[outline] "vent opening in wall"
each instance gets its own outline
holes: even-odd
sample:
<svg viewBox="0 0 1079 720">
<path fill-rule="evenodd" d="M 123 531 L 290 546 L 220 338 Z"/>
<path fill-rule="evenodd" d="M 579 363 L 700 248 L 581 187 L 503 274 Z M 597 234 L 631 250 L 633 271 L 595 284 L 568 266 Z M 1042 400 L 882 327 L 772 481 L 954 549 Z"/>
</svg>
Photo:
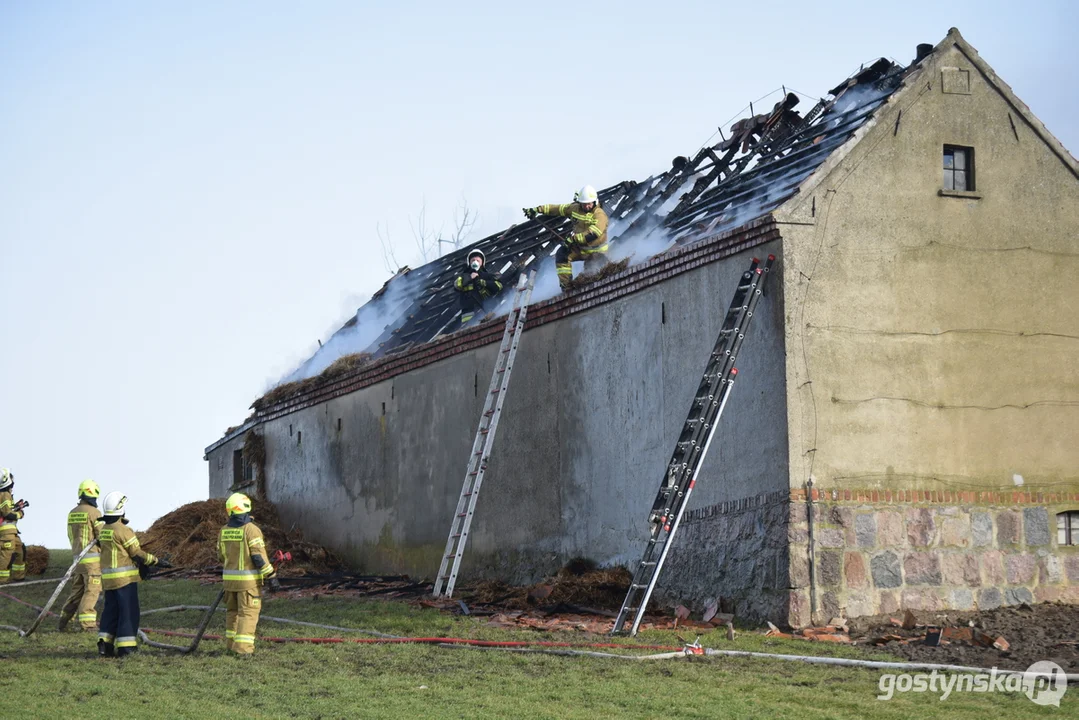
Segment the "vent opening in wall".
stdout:
<svg viewBox="0 0 1079 720">
<path fill-rule="evenodd" d="M 297 431 L 296 435 L 297 439 L 297 444 L 299 445 L 302 441 L 302 431 Z"/>
<path fill-rule="evenodd" d="M 293 427 L 291 423 L 289 426 L 289 436 L 292 437 L 293 435 Z"/>
<path fill-rule="evenodd" d="M 382 401 L 381 406 L 381 414 L 384 416 L 386 413 L 386 403 Z"/>
<path fill-rule="evenodd" d="M 666 319 L 665 302 L 661 304 L 661 324 L 665 324 L 666 323 Z"/>
<path fill-rule="evenodd" d="M 337 421 L 337 430 L 339 433 L 342 429 L 342 418 L 338 418 Z"/>
</svg>

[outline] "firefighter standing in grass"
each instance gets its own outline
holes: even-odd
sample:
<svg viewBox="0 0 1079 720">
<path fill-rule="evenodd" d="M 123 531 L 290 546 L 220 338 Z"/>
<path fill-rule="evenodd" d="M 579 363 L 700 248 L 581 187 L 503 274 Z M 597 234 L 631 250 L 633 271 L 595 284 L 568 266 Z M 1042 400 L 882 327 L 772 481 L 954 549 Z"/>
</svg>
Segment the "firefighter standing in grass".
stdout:
<svg viewBox="0 0 1079 720">
<path fill-rule="evenodd" d="M 576 260 L 593 261 L 605 261 L 605 255 L 608 250 L 608 216 L 600 206 L 596 190 L 591 186 L 586 185 L 576 195 L 574 203 L 541 205 L 533 208 L 524 208 L 524 214 L 530 219 L 534 219 L 538 215 L 547 215 L 570 218 L 574 221 L 570 234 L 558 249 L 555 256 L 557 276 L 563 292 L 569 288 L 572 277 L 572 262 Z"/>
<path fill-rule="evenodd" d="M 103 525 L 99 533 L 100 559 L 102 586 L 105 592 L 105 601 L 100 623 L 98 646 L 99 655 L 123 657 L 137 651 L 137 635 L 140 619 L 138 584 L 141 579 L 140 568 L 159 567 L 172 567 L 169 563 L 141 549 L 137 536 L 127 525 L 125 514 L 127 498 L 120 492 L 114 491 L 106 495 L 103 505 Z"/>
<path fill-rule="evenodd" d="M 481 310 L 486 300 L 497 295 L 503 288 L 501 281 L 495 276 L 487 271 L 485 265 L 485 255 L 480 249 L 475 249 L 467 255 L 467 269 L 455 279 L 454 288 L 459 294 L 461 310 L 460 321 L 462 326 L 471 321 L 477 311 Z"/>
<path fill-rule="evenodd" d="M 58 629 L 62 632 L 76 613 L 79 626 L 84 630 L 94 630 L 97 626 L 96 604 L 101 592 L 101 576 L 100 553 L 97 547 L 86 554 L 79 563 L 73 578 L 73 587 L 60 614 Z M 104 526 L 101 512 L 97 506 L 97 500 L 100 495 L 100 487 L 92 480 L 85 480 L 78 486 L 79 503 L 67 516 L 67 531 L 73 554 L 77 557 L 89 543 L 97 546 L 100 529 Z"/>
<path fill-rule="evenodd" d="M 23 509 L 30 506 L 24 500 L 14 501 L 12 493 L 14 486 L 14 474 L 8 469 L 3 467 L 0 471 L 0 584 L 25 579 L 25 547 L 18 534 L 17 521 L 24 517 Z"/>
<path fill-rule="evenodd" d="M 267 557 L 267 550 L 262 532 L 250 519 L 252 504 L 249 496 L 235 492 L 225 501 L 229 519 L 227 525 L 221 529 L 218 546 L 219 556 L 223 564 L 223 581 L 226 604 L 226 650 L 243 656 L 254 653 L 255 634 L 261 607 L 260 588 L 266 579 L 274 590 L 281 588 L 274 569 Z"/>
</svg>

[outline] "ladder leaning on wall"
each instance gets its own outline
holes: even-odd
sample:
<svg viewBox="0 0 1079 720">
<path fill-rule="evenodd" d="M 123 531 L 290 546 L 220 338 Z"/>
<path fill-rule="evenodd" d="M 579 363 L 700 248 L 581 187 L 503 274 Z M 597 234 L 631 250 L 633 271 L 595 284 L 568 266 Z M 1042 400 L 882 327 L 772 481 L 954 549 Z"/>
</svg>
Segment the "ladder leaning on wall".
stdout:
<svg viewBox="0 0 1079 720">
<path fill-rule="evenodd" d="M 612 634 L 620 632 L 631 615 L 633 619 L 630 634 L 636 635 L 696 482 L 701 464 L 706 455 L 737 375 L 735 362 L 766 280 L 775 260 L 774 255 L 769 255 L 764 267 L 760 268 L 758 259 L 754 258 L 749 269 L 742 275 L 693 401 L 681 434 L 677 442 L 649 517 L 650 534 L 643 557 L 635 572 L 625 599 L 612 629 Z"/>
<path fill-rule="evenodd" d="M 441 565 L 434 585 L 434 597 L 452 596 L 482 483 L 485 475 L 497 427 L 516 355 L 524 328 L 527 309 L 535 282 L 536 271 L 532 271 L 527 277 L 522 273 L 518 280 L 499 349 L 494 370 L 477 431 L 467 464 L 464 483 L 454 515 Z"/>
</svg>

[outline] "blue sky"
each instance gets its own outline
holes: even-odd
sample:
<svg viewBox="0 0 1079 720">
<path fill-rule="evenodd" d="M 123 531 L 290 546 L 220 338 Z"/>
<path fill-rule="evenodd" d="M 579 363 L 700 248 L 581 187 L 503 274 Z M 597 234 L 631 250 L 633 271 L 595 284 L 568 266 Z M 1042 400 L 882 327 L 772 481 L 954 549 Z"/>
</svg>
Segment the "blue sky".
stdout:
<svg viewBox="0 0 1079 720">
<path fill-rule="evenodd" d="M 260 3 L 9 2 L 0 5 L 0 462 L 17 473 L 17 494 L 33 503 L 22 527 L 26 542 L 63 545 L 64 515 L 84 477 L 127 493 L 135 527 L 208 491 L 203 448 L 245 417 L 249 403 L 306 354 L 387 279 L 375 223 L 387 227 L 402 262 L 414 261 L 408 219 L 425 204 L 431 224 L 448 221 L 462 198 L 479 214 L 475 239 L 516 221 L 520 206 L 567 199 L 584 182 L 602 186 L 664 170 L 673 156 L 692 153 L 744 106 L 783 86 L 817 97 L 877 56 L 908 63 L 918 42 L 937 43 L 954 25 L 1074 154 L 1079 146 L 1079 52 L 1072 36 L 1079 14 L 1069 2 L 768 3 L 646 2 L 529 4 L 402 2 L 375 6 L 362 2 Z"/>
</svg>

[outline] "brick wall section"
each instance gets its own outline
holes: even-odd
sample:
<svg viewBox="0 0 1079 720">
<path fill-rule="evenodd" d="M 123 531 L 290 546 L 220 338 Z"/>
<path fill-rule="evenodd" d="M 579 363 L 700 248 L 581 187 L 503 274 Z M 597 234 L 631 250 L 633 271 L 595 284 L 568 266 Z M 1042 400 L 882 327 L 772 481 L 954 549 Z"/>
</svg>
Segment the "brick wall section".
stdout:
<svg viewBox="0 0 1079 720">
<path fill-rule="evenodd" d="M 791 491 L 787 535 L 790 546 L 788 621 L 795 628 L 839 616 L 853 617 L 896 613 L 902 610 L 985 610 L 1023 603 L 1064 601 L 1079 604 L 1079 546 L 1057 546 L 1056 513 L 1079 508 L 1079 493 L 1075 492 L 891 490 L 813 491 L 817 603 L 816 619 L 810 613 L 808 534 L 806 490 Z"/>
<path fill-rule="evenodd" d="M 779 230 L 771 216 L 766 216 L 738 228 L 653 258 L 578 291 L 567 293 L 529 307 L 526 323 L 526 330 L 618 299 L 699 267 L 709 264 L 756 246 L 779 239 Z M 504 328 L 504 318 L 497 318 L 480 325 L 377 360 L 337 380 L 259 411 L 252 420 L 207 448 L 207 453 L 255 424 L 268 421 L 355 391 L 467 351 L 500 341 Z"/>
</svg>

